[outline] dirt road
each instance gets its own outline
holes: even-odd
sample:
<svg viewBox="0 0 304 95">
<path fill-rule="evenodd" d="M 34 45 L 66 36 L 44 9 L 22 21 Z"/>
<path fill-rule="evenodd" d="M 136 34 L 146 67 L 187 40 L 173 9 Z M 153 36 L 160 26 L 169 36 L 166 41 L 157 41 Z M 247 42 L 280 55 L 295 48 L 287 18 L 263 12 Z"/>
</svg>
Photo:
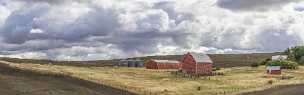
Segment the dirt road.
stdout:
<svg viewBox="0 0 304 95">
<path fill-rule="evenodd" d="M 241 94 L 242 95 L 304 95 L 304 84 L 300 85 L 295 85 L 281 86 L 277 88 L 273 88 L 264 90 L 262 91 L 252 92 Z"/>
</svg>

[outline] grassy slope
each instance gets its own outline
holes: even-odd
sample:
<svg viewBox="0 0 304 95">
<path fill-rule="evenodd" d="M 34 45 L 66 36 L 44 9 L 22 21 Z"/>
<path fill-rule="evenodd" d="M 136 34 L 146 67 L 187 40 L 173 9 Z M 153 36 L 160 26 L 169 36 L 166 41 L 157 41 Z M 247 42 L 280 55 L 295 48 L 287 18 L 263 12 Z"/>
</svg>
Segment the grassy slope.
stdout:
<svg viewBox="0 0 304 95">
<path fill-rule="evenodd" d="M 255 63 L 259 62 L 268 58 L 270 58 L 274 55 L 278 54 L 280 53 L 255 53 L 251 54 L 211 54 L 209 55 L 214 62 L 216 67 L 236 67 L 245 66 L 249 66 L 253 63 Z"/>
<path fill-rule="evenodd" d="M 203 78 L 199 79 L 191 79 L 173 75 L 169 72 L 161 71 L 149 70 L 141 68 L 122 68 L 100 67 L 83 67 L 61 66 L 49 65 L 27 64 L 21 64 L 7 63 L 14 67 L 21 68 L 29 70 L 35 70 L 41 72 L 64 73 L 68 75 L 73 76 L 103 84 L 109 85 L 120 88 L 126 89 L 130 91 L 137 92 L 141 94 L 147 94 L 152 91 L 154 94 L 185 95 L 197 94 L 208 95 L 213 95 L 221 93 L 231 94 L 256 89 L 262 89 L 277 85 L 293 84 L 300 83 L 304 83 L 304 67 L 302 67 L 298 70 L 288 70 L 284 71 L 284 76 L 293 76 L 294 78 L 287 80 L 281 80 L 277 78 L 267 78 L 265 72 L 265 67 L 254 68 L 248 67 L 242 67 L 228 68 L 220 70 L 220 72 L 225 72 L 225 76 L 213 76 L 208 79 Z M 275 81 L 273 85 L 267 84 L 267 81 L 271 79 Z M 197 87 L 201 86 L 201 91 L 197 91 Z"/>
</svg>

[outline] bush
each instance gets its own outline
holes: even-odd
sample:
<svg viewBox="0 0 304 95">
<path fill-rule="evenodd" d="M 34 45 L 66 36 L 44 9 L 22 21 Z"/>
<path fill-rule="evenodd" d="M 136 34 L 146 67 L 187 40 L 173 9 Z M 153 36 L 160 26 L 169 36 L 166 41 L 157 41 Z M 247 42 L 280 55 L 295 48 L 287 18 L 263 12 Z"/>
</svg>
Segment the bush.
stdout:
<svg viewBox="0 0 304 95">
<path fill-rule="evenodd" d="M 304 46 L 297 46 L 295 47 L 289 48 L 283 52 L 288 55 L 288 59 L 294 61 L 298 62 L 300 64 L 304 65 L 304 56 L 303 58 L 304 54 Z"/>
<path fill-rule="evenodd" d="M 282 69 L 297 69 L 298 65 L 298 63 L 291 61 L 270 61 L 265 65 L 270 66 L 281 66 Z"/>
<path fill-rule="evenodd" d="M 251 64 L 251 67 L 258 67 L 259 65 L 259 63 L 255 62 Z"/>
<path fill-rule="evenodd" d="M 222 69 L 220 67 L 216 67 L 212 69 L 214 70 L 212 71 L 217 71 Z"/>
<path fill-rule="evenodd" d="M 261 61 L 253 63 L 252 62 L 251 67 L 257 67 L 261 65 L 265 65 L 270 61 L 272 60 L 269 58 L 268 58 L 264 60 L 259 60 Z"/>
<path fill-rule="evenodd" d="M 200 91 L 201 90 L 201 86 L 197 87 L 197 90 Z"/>
<path fill-rule="evenodd" d="M 275 82 L 272 80 L 268 80 L 267 83 L 271 85 L 272 84 Z"/>
<path fill-rule="evenodd" d="M 269 58 L 266 59 L 259 62 L 259 65 L 265 65 L 270 61 L 272 60 Z"/>
<path fill-rule="evenodd" d="M 281 76 L 280 79 L 283 80 L 288 80 L 294 78 L 293 76 Z"/>
</svg>

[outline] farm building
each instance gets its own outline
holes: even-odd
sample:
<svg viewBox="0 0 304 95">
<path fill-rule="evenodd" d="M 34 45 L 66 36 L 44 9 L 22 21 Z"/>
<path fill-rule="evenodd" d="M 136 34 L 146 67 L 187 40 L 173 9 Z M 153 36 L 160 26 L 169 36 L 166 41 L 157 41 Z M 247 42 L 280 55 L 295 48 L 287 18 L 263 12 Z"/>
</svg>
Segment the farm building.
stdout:
<svg viewBox="0 0 304 95">
<path fill-rule="evenodd" d="M 179 61 L 171 60 L 159 60 L 151 59 L 145 63 L 145 67 L 148 69 L 180 69 L 181 67 L 181 63 Z"/>
<path fill-rule="evenodd" d="M 280 75 L 281 73 L 281 66 L 267 66 L 267 74 Z"/>
<path fill-rule="evenodd" d="M 137 59 L 125 59 L 127 60 L 122 60 L 117 64 L 116 65 L 116 66 L 123 67 L 144 67 L 144 61 Z"/>
<path fill-rule="evenodd" d="M 272 60 L 274 61 L 278 61 L 287 60 L 288 56 L 286 55 L 274 55 L 276 56 L 272 56 Z"/>
<path fill-rule="evenodd" d="M 209 56 L 205 54 L 193 53 L 187 53 L 186 55 L 185 53 L 182 63 L 182 68 L 183 72 L 190 74 L 204 75 L 208 75 L 212 74 L 213 61 L 211 60 Z"/>
</svg>

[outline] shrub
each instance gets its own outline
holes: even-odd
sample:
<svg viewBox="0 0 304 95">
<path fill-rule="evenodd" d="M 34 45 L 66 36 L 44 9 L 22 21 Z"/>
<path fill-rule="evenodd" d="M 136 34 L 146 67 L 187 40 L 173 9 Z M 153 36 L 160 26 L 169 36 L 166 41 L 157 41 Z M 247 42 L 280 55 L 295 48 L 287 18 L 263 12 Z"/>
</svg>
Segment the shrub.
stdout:
<svg viewBox="0 0 304 95">
<path fill-rule="evenodd" d="M 298 62 L 298 63 L 303 65 L 304 63 L 304 57 L 303 59 L 304 53 L 304 46 L 297 46 L 295 47 L 289 48 L 283 52 L 288 55 L 288 59 L 294 61 Z"/>
<path fill-rule="evenodd" d="M 255 62 L 251 64 L 251 67 L 258 67 L 259 65 L 259 63 Z"/>
<path fill-rule="evenodd" d="M 197 87 L 197 90 L 200 91 L 201 90 L 201 86 Z"/>
<path fill-rule="evenodd" d="M 298 63 L 291 61 L 270 61 L 265 65 L 270 66 L 281 66 L 282 69 L 297 69 L 298 65 Z"/>
<path fill-rule="evenodd" d="M 283 80 L 288 80 L 294 78 L 293 76 L 281 76 L 280 79 Z"/>
<path fill-rule="evenodd" d="M 265 65 L 270 61 L 272 60 L 269 58 L 266 59 L 259 62 L 259 65 Z"/>
<path fill-rule="evenodd" d="M 271 83 L 272 85 L 274 81 L 272 80 L 268 80 L 267 83 L 271 85 Z"/>
<path fill-rule="evenodd" d="M 216 67 L 212 69 L 214 70 L 212 71 L 217 71 L 222 69 L 220 67 Z"/>
</svg>

